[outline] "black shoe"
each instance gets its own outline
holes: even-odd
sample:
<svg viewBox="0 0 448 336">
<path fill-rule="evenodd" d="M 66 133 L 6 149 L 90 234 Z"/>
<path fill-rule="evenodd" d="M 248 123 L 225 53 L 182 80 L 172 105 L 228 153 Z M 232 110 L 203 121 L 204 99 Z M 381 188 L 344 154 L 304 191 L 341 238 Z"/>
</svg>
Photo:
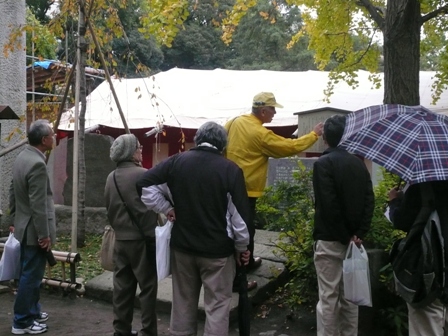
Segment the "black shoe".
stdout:
<svg viewBox="0 0 448 336">
<path fill-rule="evenodd" d="M 132 330 L 130 334 L 125 335 L 125 334 L 115 332 L 113 335 L 114 336 L 136 336 L 138 335 L 138 331 Z"/>
</svg>

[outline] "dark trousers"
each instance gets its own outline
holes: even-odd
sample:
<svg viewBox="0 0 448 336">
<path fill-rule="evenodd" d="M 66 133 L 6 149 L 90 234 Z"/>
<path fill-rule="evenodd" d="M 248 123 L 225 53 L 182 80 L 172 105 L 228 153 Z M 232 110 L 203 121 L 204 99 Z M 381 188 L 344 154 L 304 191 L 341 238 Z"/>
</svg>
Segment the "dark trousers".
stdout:
<svg viewBox="0 0 448 336">
<path fill-rule="evenodd" d="M 249 197 L 250 213 L 250 217 L 247 223 L 245 224 L 247 225 L 250 237 L 249 245 L 247 247 L 250 252 L 249 268 L 254 262 L 254 244 L 255 228 L 256 204 L 257 198 Z M 241 273 L 237 265 L 237 267 L 236 274 L 234 279 L 233 286 L 235 288 L 239 286 L 241 281 L 240 276 Z"/>
<path fill-rule="evenodd" d="M 256 204 L 257 198 L 251 197 L 249 197 L 250 211 L 250 218 L 248 223 L 246 223 L 249 233 L 250 237 L 250 241 L 248 246 L 248 250 L 249 250 L 251 255 L 250 256 L 249 267 L 254 261 L 254 253 L 253 255 L 254 250 L 254 246 L 255 226 L 256 206 Z"/>
<path fill-rule="evenodd" d="M 139 334 L 145 336 L 157 336 L 157 325 L 156 306 L 157 290 L 158 286 L 155 259 L 155 244 L 152 248 L 143 240 L 116 240 L 114 248 L 114 254 L 115 268 L 113 282 L 113 304 L 114 318 L 113 325 L 116 333 L 123 335 L 128 335 L 131 333 L 134 307 L 134 300 L 137 286 L 137 282 L 141 290 L 139 296 L 141 308 L 141 316 L 142 328 Z M 148 248 L 154 249 L 148 252 Z"/>
<path fill-rule="evenodd" d="M 39 302 L 40 296 L 40 286 L 45 272 L 46 262 L 46 256 L 42 249 L 38 246 L 28 246 L 25 241 L 21 246 L 21 273 L 16 297 L 14 305 L 14 320 L 13 324 L 15 328 L 26 328 L 32 325 L 35 318 L 39 316 L 40 312 L 40 306 Z"/>
</svg>

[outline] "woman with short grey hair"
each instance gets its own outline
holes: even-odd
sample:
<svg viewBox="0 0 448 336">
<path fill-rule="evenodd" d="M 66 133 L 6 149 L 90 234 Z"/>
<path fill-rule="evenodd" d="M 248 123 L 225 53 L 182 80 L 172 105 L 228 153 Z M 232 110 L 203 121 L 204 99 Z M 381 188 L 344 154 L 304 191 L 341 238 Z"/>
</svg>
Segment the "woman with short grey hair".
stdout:
<svg viewBox="0 0 448 336">
<path fill-rule="evenodd" d="M 214 122 L 207 122 L 201 126 L 196 133 L 195 138 L 194 136 L 194 141 L 197 146 L 205 144 L 209 144 L 213 146 L 221 152 L 224 150 L 227 144 L 227 133 L 225 129 L 221 126 Z"/>
<path fill-rule="evenodd" d="M 137 331 L 132 331 L 135 292 L 138 284 L 141 290 L 139 296 L 141 308 L 141 316 L 142 328 L 139 335 L 146 336 L 157 336 L 156 300 L 157 296 L 157 274 L 155 264 L 155 229 L 157 216 L 154 212 L 147 209 L 140 199 L 135 186 L 136 182 L 146 170 L 141 166 L 142 158 L 142 147 L 134 134 L 124 134 L 115 139 L 110 149 L 110 159 L 117 163 L 117 168 L 109 174 L 105 187 L 105 199 L 108 219 L 115 232 L 115 242 L 113 259 L 115 264 L 113 282 L 113 311 L 114 315 L 113 326 L 115 331 L 113 336 L 128 336 L 137 335 Z"/>
</svg>

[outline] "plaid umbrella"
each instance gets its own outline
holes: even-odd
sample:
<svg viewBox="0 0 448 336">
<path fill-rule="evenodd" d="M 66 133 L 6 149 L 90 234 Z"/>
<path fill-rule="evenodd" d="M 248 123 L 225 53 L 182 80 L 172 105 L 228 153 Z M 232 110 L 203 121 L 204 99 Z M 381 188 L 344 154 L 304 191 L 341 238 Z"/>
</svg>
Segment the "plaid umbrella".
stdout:
<svg viewBox="0 0 448 336">
<path fill-rule="evenodd" d="M 339 146 L 352 153 L 357 154 L 373 161 L 399 176 L 404 180 L 412 184 L 429 181 L 448 180 L 448 117 L 444 115 L 435 113 L 421 106 L 385 105 L 377 105 L 353 112 L 347 115 L 346 126 Z"/>
</svg>

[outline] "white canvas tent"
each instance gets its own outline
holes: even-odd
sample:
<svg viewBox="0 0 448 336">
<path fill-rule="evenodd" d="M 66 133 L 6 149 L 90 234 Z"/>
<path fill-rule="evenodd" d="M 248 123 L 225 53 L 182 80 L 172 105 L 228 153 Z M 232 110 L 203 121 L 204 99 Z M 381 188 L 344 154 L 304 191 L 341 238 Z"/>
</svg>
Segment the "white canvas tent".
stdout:
<svg viewBox="0 0 448 336">
<path fill-rule="evenodd" d="M 384 88 L 375 89 L 369 79 L 369 72 L 358 71 L 359 86 L 354 90 L 344 82 L 337 83 L 328 104 L 325 100 L 324 92 L 328 81 L 328 72 L 313 71 L 299 72 L 270 71 L 260 70 L 256 71 L 212 70 L 190 70 L 174 68 L 151 77 L 140 79 L 114 79 L 113 83 L 130 129 L 152 128 L 159 122 L 169 126 L 196 129 L 205 122 L 212 120 L 222 124 L 232 117 L 250 112 L 252 96 L 262 91 L 274 92 L 278 102 L 284 105 L 284 109 L 277 109 L 277 114 L 272 123 L 266 126 L 285 126 L 297 124 L 297 117 L 293 113 L 311 110 L 328 106 L 339 109 L 353 111 L 372 105 L 383 104 Z M 101 125 L 117 128 L 124 128 L 107 81 L 105 81 L 87 97 L 86 128 Z M 420 72 L 420 96 L 422 105 L 434 111 L 448 114 L 448 92 L 444 92 L 436 105 L 432 105 L 431 88 L 435 72 Z M 59 130 L 73 130 L 73 109 L 63 114 Z"/>
</svg>

